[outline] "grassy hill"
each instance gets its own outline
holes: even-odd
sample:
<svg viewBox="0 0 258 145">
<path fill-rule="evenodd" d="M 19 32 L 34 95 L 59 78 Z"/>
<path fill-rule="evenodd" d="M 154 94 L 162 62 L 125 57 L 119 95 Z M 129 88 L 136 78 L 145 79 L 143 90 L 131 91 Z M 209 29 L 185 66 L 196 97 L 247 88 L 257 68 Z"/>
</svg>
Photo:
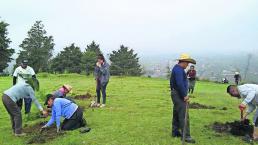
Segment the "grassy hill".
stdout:
<svg viewBox="0 0 258 145">
<path fill-rule="evenodd" d="M 85 106 L 84 116 L 87 120 L 89 125 L 92 129 L 90 133 L 80 134 L 78 130 L 69 132 L 62 136 L 48 142 L 47 144 L 78 145 L 84 144 L 91 145 L 174 145 L 181 144 L 180 139 L 172 138 L 171 135 L 171 101 L 168 80 L 136 77 L 112 77 L 108 86 L 107 93 L 108 95 L 106 108 L 93 110 L 88 107 L 93 98 L 86 100 L 76 100 L 80 106 Z M 234 145 L 245 144 L 240 138 L 225 134 L 221 135 L 203 126 L 209 125 L 216 121 L 222 122 L 238 120 L 240 117 L 240 113 L 237 107 L 240 100 L 233 99 L 226 94 L 226 85 L 218 84 L 207 82 L 198 82 L 195 93 L 192 97 L 191 102 L 195 102 L 216 107 L 216 109 L 190 109 L 191 127 L 191 134 L 196 140 L 198 145 Z M 70 83 L 73 87 L 72 96 L 82 94 L 90 93 L 95 95 L 95 82 L 93 78 L 75 74 L 65 75 L 53 75 L 43 74 L 39 76 L 41 87 L 39 92 L 37 92 L 37 96 L 43 104 L 44 95 L 52 92 L 65 83 Z M 0 103 L 0 145 L 8 145 L 25 144 L 30 136 L 18 138 L 13 136 L 8 114 L 4 108 L 2 103 Z M 0 80 L 0 91 L 2 92 L 11 86 L 12 82 L 12 78 L 3 76 Z M 23 124 L 32 125 L 38 122 L 44 121 L 44 119 L 35 119 L 27 122 L 23 121 Z M 34 104 L 32 113 L 36 114 L 37 111 Z M 223 107 L 227 107 L 227 110 L 222 110 Z M 35 133 L 39 131 L 35 130 Z"/>
</svg>

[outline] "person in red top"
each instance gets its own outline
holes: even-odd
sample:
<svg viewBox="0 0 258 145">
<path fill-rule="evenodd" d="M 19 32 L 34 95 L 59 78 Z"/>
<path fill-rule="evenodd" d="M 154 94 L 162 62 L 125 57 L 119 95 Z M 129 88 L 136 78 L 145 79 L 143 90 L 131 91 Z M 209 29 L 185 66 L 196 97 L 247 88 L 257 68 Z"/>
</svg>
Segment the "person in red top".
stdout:
<svg viewBox="0 0 258 145">
<path fill-rule="evenodd" d="M 193 66 L 192 64 L 190 68 L 187 72 L 187 75 L 189 83 L 189 88 L 188 89 L 189 93 L 193 94 L 196 80 L 196 72 L 194 64 Z"/>
</svg>

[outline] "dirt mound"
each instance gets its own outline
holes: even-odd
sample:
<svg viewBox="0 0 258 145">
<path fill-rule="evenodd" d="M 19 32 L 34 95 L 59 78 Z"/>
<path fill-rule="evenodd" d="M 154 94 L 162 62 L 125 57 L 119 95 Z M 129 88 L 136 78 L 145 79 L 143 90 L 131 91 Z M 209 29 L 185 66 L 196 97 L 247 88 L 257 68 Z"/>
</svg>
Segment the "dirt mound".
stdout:
<svg viewBox="0 0 258 145">
<path fill-rule="evenodd" d="M 224 107 L 220 110 L 228 110 L 228 108 L 227 107 Z"/>
<path fill-rule="evenodd" d="M 29 141 L 28 139 L 27 144 L 40 144 L 45 143 L 58 137 L 59 136 L 64 134 L 64 132 L 58 133 L 56 131 L 56 127 L 54 125 L 51 127 L 46 129 L 41 132 L 40 131 L 41 127 L 47 123 L 45 122 L 40 122 L 42 123 L 38 123 L 32 126 L 29 126 L 23 129 L 24 132 L 28 134 L 29 137 L 30 135 Z"/>
<path fill-rule="evenodd" d="M 213 106 L 209 106 L 197 103 L 193 102 L 195 103 L 190 103 L 189 106 L 189 108 L 194 109 L 213 109 L 217 108 Z"/>
<path fill-rule="evenodd" d="M 247 119 L 243 121 L 226 122 L 226 123 L 215 122 L 215 123 L 211 125 L 211 127 L 215 132 L 222 133 L 229 133 L 236 136 L 243 136 L 247 135 L 252 136 L 253 132 L 253 125 L 251 125 L 249 120 Z"/>
<path fill-rule="evenodd" d="M 88 99 L 94 97 L 92 94 L 88 93 L 84 94 L 86 95 L 77 95 L 73 98 L 80 100 Z"/>
</svg>

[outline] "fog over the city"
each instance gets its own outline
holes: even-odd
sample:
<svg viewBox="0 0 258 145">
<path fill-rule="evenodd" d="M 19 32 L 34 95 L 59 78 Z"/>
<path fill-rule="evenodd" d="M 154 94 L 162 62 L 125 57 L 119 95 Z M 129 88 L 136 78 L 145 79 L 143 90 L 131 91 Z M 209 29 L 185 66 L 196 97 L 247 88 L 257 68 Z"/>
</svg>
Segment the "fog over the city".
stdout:
<svg viewBox="0 0 258 145">
<path fill-rule="evenodd" d="M 6 1 L 0 0 L 0 18 L 10 24 L 8 28 L 12 48 L 19 52 L 19 45 L 26 36 L 28 31 L 36 20 L 42 20 L 48 35 L 52 35 L 55 43 L 55 55 L 65 47 L 73 43 L 79 46 L 82 50 L 93 40 L 100 44 L 102 50 L 106 55 L 113 50 L 117 50 L 121 44 L 134 49 L 140 55 L 142 63 L 148 63 L 148 60 L 174 60 L 180 53 L 185 52 L 190 54 L 197 59 L 214 58 L 219 59 L 220 57 L 229 59 L 233 56 L 241 57 L 241 61 L 246 61 L 247 54 L 251 53 L 255 55 L 258 51 L 258 1 L 254 0 L 153 0 L 72 0 L 74 1 L 66 0 L 27 0 L 25 1 L 11 0 Z"/>
<path fill-rule="evenodd" d="M 10 24 L 9 28 L 9 36 L 12 41 L 11 46 L 18 50 L 18 46 L 26 36 L 27 32 L 36 20 L 42 20 L 49 35 L 53 35 L 55 43 L 56 52 L 73 42 L 83 48 L 93 40 L 100 44 L 103 51 L 106 53 L 119 48 L 120 43 L 132 48 L 142 56 L 162 55 L 175 54 L 183 52 L 187 52 L 194 55 L 215 53 L 218 54 L 223 53 L 248 52 L 253 51 L 258 49 L 258 8 L 258 1 L 254 0 L 250 0 L 246 1 L 242 0 L 149 0 L 76 0 L 72 1 L 64 0 L 46 0 L 42 1 L 36 0 L 28 0 L 24 1 L 10 0 L 6 1 L 0 1 L 1 10 L 0 8 L 1 19 Z"/>
</svg>

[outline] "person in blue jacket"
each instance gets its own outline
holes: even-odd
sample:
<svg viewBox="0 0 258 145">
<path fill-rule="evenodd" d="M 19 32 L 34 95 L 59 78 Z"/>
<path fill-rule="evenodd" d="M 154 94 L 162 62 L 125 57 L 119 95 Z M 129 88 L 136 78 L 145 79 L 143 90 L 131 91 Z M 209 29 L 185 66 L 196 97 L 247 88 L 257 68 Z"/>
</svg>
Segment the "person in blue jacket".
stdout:
<svg viewBox="0 0 258 145">
<path fill-rule="evenodd" d="M 188 83 L 187 76 L 185 70 L 188 66 L 190 62 L 191 63 L 196 64 L 196 61 L 193 59 L 187 54 L 182 54 L 178 60 L 178 64 L 177 64 L 173 67 L 170 80 L 171 96 L 173 104 L 173 110 L 172 129 L 172 136 L 175 137 L 182 137 L 182 133 L 186 124 L 185 140 L 186 142 L 191 143 L 195 143 L 195 140 L 191 138 L 190 134 L 189 117 L 187 124 L 184 123 L 186 110 L 186 106 L 189 100 L 188 93 Z"/>
<path fill-rule="evenodd" d="M 77 129 L 86 125 L 86 122 L 83 117 L 83 113 L 82 109 L 78 107 L 78 105 L 67 99 L 63 98 L 55 98 L 52 94 L 48 94 L 45 103 L 49 108 L 52 108 L 52 114 L 51 118 L 48 122 L 48 123 L 43 126 L 42 129 L 44 129 L 51 126 L 54 122 L 55 124 L 56 122 L 57 132 L 59 132 L 62 130 L 72 130 Z M 61 117 L 65 118 L 61 126 Z"/>
</svg>

